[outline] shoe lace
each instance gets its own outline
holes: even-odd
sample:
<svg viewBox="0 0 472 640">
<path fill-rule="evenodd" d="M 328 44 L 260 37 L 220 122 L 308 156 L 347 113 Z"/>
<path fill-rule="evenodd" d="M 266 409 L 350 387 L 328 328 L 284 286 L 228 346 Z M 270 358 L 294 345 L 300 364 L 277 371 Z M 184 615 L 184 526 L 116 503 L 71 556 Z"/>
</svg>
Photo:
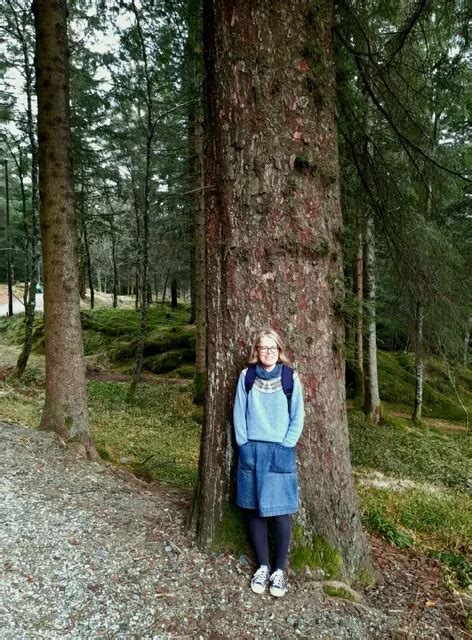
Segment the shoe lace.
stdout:
<svg viewBox="0 0 472 640">
<path fill-rule="evenodd" d="M 282 589 L 285 588 L 285 581 L 284 574 L 282 570 L 278 569 L 269 577 L 273 587 L 274 586 Z"/>
<path fill-rule="evenodd" d="M 269 575 L 269 571 L 267 567 L 263 565 L 259 567 L 259 568 L 255 573 L 253 579 L 254 582 L 263 584 L 266 582 Z"/>
</svg>

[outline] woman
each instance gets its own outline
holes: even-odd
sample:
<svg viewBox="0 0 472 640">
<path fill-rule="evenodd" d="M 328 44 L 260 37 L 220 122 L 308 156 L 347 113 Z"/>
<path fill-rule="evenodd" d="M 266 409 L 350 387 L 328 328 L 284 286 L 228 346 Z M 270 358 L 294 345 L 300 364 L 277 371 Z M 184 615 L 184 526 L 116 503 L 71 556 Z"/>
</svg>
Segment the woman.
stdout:
<svg viewBox="0 0 472 640">
<path fill-rule="evenodd" d="M 269 328 L 259 332 L 254 341 L 248 368 L 243 370 L 239 378 L 234 407 L 234 421 L 236 440 L 239 447 L 239 458 L 237 474 L 237 505 L 246 510 L 249 533 L 260 566 L 252 577 L 251 588 L 256 593 L 263 593 L 269 583 L 271 594 L 277 597 L 285 596 L 287 588 L 285 569 L 291 535 L 291 514 L 298 510 L 298 489 L 295 452 L 294 448 L 302 432 L 304 416 L 302 390 L 298 375 L 288 365 L 283 342 L 276 332 Z M 269 558 L 267 520 L 270 516 L 273 520 L 275 544 L 275 563 L 271 574 Z"/>
</svg>

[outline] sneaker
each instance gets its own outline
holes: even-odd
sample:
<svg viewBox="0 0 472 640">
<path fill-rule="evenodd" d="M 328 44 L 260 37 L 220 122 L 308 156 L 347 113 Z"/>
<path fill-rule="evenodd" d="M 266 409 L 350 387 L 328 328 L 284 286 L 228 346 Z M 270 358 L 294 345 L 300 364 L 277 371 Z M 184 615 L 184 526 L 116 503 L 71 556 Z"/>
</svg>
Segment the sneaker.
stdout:
<svg viewBox="0 0 472 640">
<path fill-rule="evenodd" d="M 287 590 L 287 584 L 283 570 L 278 569 L 269 577 L 270 583 L 270 594 L 276 597 L 283 597 Z"/>
<path fill-rule="evenodd" d="M 251 581 L 251 588 L 254 593 L 261 594 L 264 592 L 267 585 L 269 581 L 269 567 L 265 565 L 261 565 L 254 575 Z"/>
</svg>

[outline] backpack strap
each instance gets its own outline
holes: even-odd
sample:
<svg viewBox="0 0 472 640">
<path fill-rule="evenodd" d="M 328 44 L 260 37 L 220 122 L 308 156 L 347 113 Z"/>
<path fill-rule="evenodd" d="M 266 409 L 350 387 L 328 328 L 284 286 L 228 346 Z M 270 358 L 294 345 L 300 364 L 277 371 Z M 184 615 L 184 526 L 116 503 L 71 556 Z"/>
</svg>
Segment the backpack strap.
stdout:
<svg viewBox="0 0 472 640">
<path fill-rule="evenodd" d="M 247 368 L 245 379 L 245 386 L 246 394 L 248 394 L 252 387 L 254 383 L 256 376 L 256 367 L 254 363 Z"/>
<path fill-rule="evenodd" d="M 291 401 L 294 385 L 294 370 L 290 367 L 282 364 L 282 372 L 281 376 L 282 382 L 282 387 L 285 394 L 287 398 L 289 416 L 291 409 Z"/>
</svg>

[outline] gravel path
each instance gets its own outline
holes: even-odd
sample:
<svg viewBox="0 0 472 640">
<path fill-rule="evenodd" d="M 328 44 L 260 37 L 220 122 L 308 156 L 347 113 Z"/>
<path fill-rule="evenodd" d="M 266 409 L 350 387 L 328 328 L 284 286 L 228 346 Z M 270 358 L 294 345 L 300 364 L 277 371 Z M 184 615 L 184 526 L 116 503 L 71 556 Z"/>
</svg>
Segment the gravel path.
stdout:
<svg viewBox="0 0 472 640">
<path fill-rule="evenodd" d="M 389 617 L 374 607 L 324 596 L 321 582 L 293 579 L 289 592 L 283 600 L 253 594 L 248 587 L 251 568 L 241 559 L 223 554 L 204 554 L 196 548 L 183 527 L 189 498 L 163 485 L 147 485 L 127 476 L 121 476 L 114 467 L 93 463 L 77 458 L 55 435 L 16 425 L 0 423 L 2 479 L 1 528 L 0 637 L 4 640 L 78 638 L 82 639 L 253 638 L 324 638 L 337 639 L 426 638 L 457 637 L 436 635 L 430 627 L 411 636 L 397 634 L 403 623 L 394 614 Z"/>
</svg>

